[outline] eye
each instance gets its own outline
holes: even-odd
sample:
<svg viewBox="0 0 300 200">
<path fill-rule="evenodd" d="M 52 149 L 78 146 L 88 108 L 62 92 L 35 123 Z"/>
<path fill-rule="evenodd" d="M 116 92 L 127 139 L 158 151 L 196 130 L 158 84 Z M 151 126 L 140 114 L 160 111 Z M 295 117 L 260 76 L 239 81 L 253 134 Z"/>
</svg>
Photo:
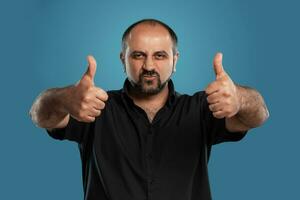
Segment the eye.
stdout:
<svg viewBox="0 0 300 200">
<path fill-rule="evenodd" d="M 137 59 L 141 59 L 145 56 L 141 53 L 136 52 L 138 53 L 133 53 L 132 56 L 132 58 Z"/>
<path fill-rule="evenodd" d="M 161 60 L 166 58 L 167 57 L 166 54 L 162 53 L 157 53 L 155 56 L 156 59 Z"/>
<path fill-rule="evenodd" d="M 168 58 L 168 54 L 167 54 L 164 52 L 158 52 L 154 55 L 155 59 L 160 60 L 162 60 Z"/>
</svg>

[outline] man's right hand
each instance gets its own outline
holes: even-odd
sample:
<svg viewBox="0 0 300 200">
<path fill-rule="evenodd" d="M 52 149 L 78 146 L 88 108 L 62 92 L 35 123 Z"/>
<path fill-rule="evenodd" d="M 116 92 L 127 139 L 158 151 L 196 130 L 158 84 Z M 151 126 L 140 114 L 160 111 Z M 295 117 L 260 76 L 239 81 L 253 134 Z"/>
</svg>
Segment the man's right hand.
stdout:
<svg viewBox="0 0 300 200">
<path fill-rule="evenodd" d="M 105 102 L 109 98 L 106 92 L 100 88 L 94 85 L 94 79 L 96 71 L 96 61 L 92 55 L 87 57 L 88 62 L 88 66 L 87 70 L 82 77 L 74 87 L 70 90 L 70 94 L 65 106 L 67 112 L 74 118 L 79 121 L 86 122 L 93 122 L 97 116 L 101 115 L 101 110 L 103 110 L 105 106 Z"/>
</svg>

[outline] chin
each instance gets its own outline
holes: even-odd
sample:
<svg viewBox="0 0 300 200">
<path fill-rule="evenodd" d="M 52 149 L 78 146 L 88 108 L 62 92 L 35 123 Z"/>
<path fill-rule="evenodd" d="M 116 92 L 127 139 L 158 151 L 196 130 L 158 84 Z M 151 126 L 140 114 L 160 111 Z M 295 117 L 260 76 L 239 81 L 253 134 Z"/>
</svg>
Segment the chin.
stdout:
<svg viewBox="0 0 300 200">
<path fill-rule="evenodd" d="M 147 84 L 143 84 L 142 87 L 142 93 L 150 95 L 154 95 L 160 93 L 163 89 L 163 87 L 157 83 L 150 85 L 146 83 Z"/>
</svg>

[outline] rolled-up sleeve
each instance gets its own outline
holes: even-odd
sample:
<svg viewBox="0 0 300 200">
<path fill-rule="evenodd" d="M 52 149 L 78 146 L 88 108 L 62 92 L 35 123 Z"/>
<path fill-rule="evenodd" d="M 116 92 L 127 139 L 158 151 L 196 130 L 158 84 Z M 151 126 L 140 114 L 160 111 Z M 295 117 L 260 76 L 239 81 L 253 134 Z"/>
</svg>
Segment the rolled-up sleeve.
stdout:
<svg viewBox="0 0 300 200">
<path fill-rule="evenodd" d="M 68 122 L 67 126 L 63 128 L 53 129 L 51 131 L 47 129 L 46 130 L 49 135 L 50 136 L 55 139 L 60 140 L 68 140 L 73 141 L 78 143 L 82 143 L 85 137 L 85 135 L 87 135 L 93 123 L 88 123 L 80 122 L 70 116 L 69 122 Z"/>
<path fill-rule="evenodd" d="M 205 128 L 207 136 L 208 144 L 212 145 L 217 144 L 224 142 L 230 142 L 239 141 L 244 138 L 247 132 L 248 131 L 238 132 L 231 132 L 227 130 L 225 122 L 225 118 L 219 119 L 214 117 L 212 113 L 209 109 L 207 99 L 206 100 L 207 96 L 205 93 L 202 93 L 201 98 L 201 104 L 202 116 L 203 120 L 200 121 L 204 124 L 201 125 L 205 127 Z"/>
</svg>

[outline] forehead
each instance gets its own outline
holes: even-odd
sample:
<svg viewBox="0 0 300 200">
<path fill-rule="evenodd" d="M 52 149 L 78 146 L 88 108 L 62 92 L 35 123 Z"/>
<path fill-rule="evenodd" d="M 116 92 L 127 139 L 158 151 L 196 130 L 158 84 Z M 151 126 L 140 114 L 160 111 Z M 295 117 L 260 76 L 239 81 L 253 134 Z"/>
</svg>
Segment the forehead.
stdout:
<svg viewBox="0 0 300 200">
<path fill-rule="evenodd" d="M 151 49 L 156 50 L 171 50 L 173 45 L 171 37 L 167 29 L 164 27 L 158 24 L 153 25 L 151 24 L 139 24 L 131 30 L 130 34 L 128 36 L 127 41 L 127 45 L 132 51 L 132 49 L 139 50 L 144 50 L 146 51 Z"/>
</svg>

